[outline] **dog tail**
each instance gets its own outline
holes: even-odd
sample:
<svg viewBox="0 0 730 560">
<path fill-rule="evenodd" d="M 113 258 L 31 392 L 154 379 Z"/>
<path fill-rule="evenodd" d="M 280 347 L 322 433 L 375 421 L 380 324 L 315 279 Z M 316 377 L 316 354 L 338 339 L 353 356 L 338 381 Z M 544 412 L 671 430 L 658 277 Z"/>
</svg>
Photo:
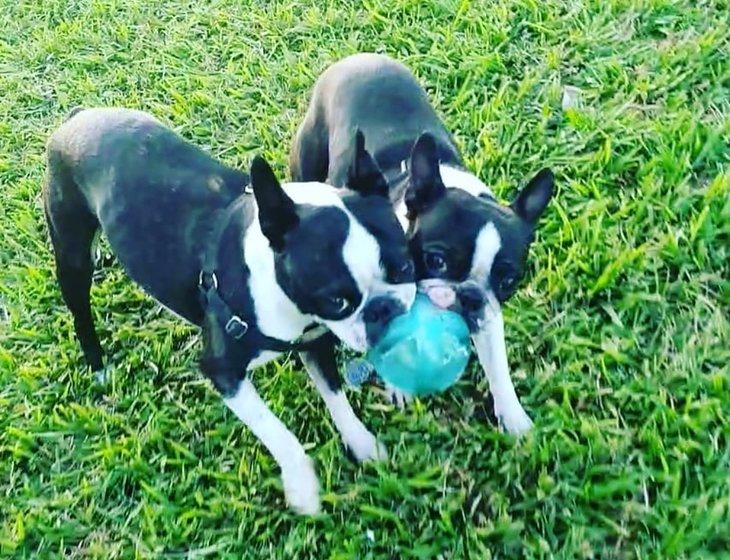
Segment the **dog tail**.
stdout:
<svg viewBox="0 0 730 560">
<path fill-rule="evenodd" d="M 69 120 L 82 111 L 86 108 L 79 106 L 72 108 L 71 110 L 66 117 L 64 121 L 65 122 Z"/>
</svg>

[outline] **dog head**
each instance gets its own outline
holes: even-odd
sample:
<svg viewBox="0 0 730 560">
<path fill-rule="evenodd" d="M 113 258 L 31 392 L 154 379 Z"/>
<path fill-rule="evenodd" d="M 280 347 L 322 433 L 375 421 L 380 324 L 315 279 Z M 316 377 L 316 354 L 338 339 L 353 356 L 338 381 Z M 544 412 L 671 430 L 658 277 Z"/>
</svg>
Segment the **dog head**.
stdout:
<svg viewBox="0 0 730 560">
<path fill-rule="evenodd" d="M 409 247 L 414 260 L 419 287 L 425 291 L 436 305 L 457 310 L 463 315 L 473 332 L 479 329 L 490 311 L 498 312 L 501 304 L 512 296 L 524 274 L 527 256 L 540 217 L 552 196 L 554 180 L 551 170 L 543 169 L 520 191 L 509 206 L 501 205 L 476 177 L 464 171 L 440 165 L 435 140 L 430 134 L 425 133 L 417 141 L 412 149 L 405 202 L 407 210 Z"/>
<path fill-rule="evenodd" d="M 267 241 L 273 263 L 274 286 L 262 297 L 285 299 L 275 318 L 261 316 L 272 313 L 257 313 L 258 320 L 269 326 L 267 334 L 275 337 L 276 323 L 289 320 L 302 321 L 301 317 L 287 317 L 286 309 L 294 308 L 303 317 L 326 325 L 340 339 L 355 350 L 364 351 L 377 340 L 390 320 L 409 309 L 416 295 L 414 268 L 405 237 L 380 182 L 376 180 L 377 167 L 362 147 L 355 151 L 348 189 L 337 189 L 322 183 L 291 183 L 281 186 L 266 161 L 257 157 L 252 164 L 251 181 L 258 208 L 258 221 L 263 238 Z"/>
</svg>

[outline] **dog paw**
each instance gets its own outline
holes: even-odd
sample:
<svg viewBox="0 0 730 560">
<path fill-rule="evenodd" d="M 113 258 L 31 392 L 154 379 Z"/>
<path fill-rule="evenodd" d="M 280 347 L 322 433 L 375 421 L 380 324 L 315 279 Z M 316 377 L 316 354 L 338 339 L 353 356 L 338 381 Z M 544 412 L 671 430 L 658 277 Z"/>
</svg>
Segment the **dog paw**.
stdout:
<svg viewBox="0 0 730 560">
<path fill-rule="evenodd" d="M 94 371 L 93 373 L 96 383 L 101 386 L 107 386 L 111 380 L 112 371 L 111 370 L 111 366 L 107 365 L 98 370 Z"/>
<path fill-rule="evenodd" d="M 522 407 L 518 405 L 505 410 L 498 410 L 495 406 L 495 415 L 499 421 L 500 426 L 508 433 L 515 436 L 521 435 L 529 431 L 532 427 L 533 423 Z"/>
<path fill-rule="evenodd" d="M 378 441 L 374 435 L 361 425 L 357 432 L 349 435 L 346 439 L 343 437 L 343 442 L 348 453 L 354 460 L 361 463 L 368 461 L 383 461 L 387 460 L 387 449 L 382 443 Z"/>
<path fill-rule="evenodd" d="M 311 458 L 305 455 L 302 460 L 289 466 L 282 471 L 282 478 L 286 500 L 290 508 L 296 512 L 303 515 L 314 515 L 320 512 L 319 485 L 318 479 Z"/>
<path fill-rule="evenodd" d="M 412 396 L 390 385 L 386 386 L 386 397 L 390 403 L 402 410 L 412 401 Z"/>
</svg>

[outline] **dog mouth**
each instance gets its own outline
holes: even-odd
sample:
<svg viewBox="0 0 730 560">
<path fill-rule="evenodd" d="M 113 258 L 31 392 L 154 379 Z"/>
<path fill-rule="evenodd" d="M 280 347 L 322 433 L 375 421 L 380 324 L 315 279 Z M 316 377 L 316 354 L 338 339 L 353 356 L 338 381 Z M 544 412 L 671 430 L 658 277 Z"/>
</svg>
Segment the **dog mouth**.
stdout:
<svg viewBox="0 0 730 560">
<path fill-rule="evenodd" d="M 441 309 L 450 309 L 455 306 L 457 302 L 456 291 L 452 286 L 437 286 L 426 287 L 423 291 L 435 306 Z"/>
<path fill-rule="evenodd" d="M 466 322 L 470 332 L 474 333 L 484 328 L 487 318 L 490 301 L 489 293 L 475 281 L 455 282 L 445 282 L 441 280 L 427 280 L 419 283 L 419 291 L 427 295 L 430 301 L 438 308 L 458 313 Z"/>
</svg>

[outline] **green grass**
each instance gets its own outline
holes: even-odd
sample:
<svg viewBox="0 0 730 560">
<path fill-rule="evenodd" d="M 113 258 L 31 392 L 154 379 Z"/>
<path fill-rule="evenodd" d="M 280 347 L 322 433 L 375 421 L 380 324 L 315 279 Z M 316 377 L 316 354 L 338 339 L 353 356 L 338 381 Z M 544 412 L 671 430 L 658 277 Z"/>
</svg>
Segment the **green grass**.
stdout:
<svg viewBox="0 0 730 560">
<path fill-rule="evenodd" d="M 0 0 L 0 556 L 27 558 L 85 557 L 406 558 L 727 558 L 730 543 L 730 284 L 729 57 L 727 3 L 719 0 L 498 1 L 243 2 L 236 0 L 161 2 L 130 0 Z M 548 164 L 558 172 L 558 190 L 533 247 L 529 280 L 506 308 L 509 355 L 518 392 L 536 424 L 532 434 L 520 441 L 499 433 L 485 418 L 486 383 L 475 370 L 452 391 L 399 412 L 371 389 L 350 395 L 366 424 L 379 434 L 393 455 L 389 463 L 359 467 L 347 462 L 325 408 L 296 365 L 288 361 L 257 371 L 254 377 L 264 397 L 315 457 L 322 484 L 325 514 L 315 519 L 298 518 L 285 510 L 277 465 L 228 410 L 196 368 L 198 335 L 143 296 L 107 258 L 92 293 L 101 338 L 114 366 L 113 386 L 100 391 L 86 371 L 56 284 L 40 202 L 44 141 L 72 106 L 122 105 L 147 109 L 230 165 L 246 166 L 255 153 L 264 152 L 283 174 L 288 150 L 315 78 L 331 61 L 361 50 L 387 51 L 413 68 L 460 143 L 470 167 L 507 200 L 530 173 Z M 563 86 L 581 88 L 582 106 L 562 111 Z"/>
</svg>

